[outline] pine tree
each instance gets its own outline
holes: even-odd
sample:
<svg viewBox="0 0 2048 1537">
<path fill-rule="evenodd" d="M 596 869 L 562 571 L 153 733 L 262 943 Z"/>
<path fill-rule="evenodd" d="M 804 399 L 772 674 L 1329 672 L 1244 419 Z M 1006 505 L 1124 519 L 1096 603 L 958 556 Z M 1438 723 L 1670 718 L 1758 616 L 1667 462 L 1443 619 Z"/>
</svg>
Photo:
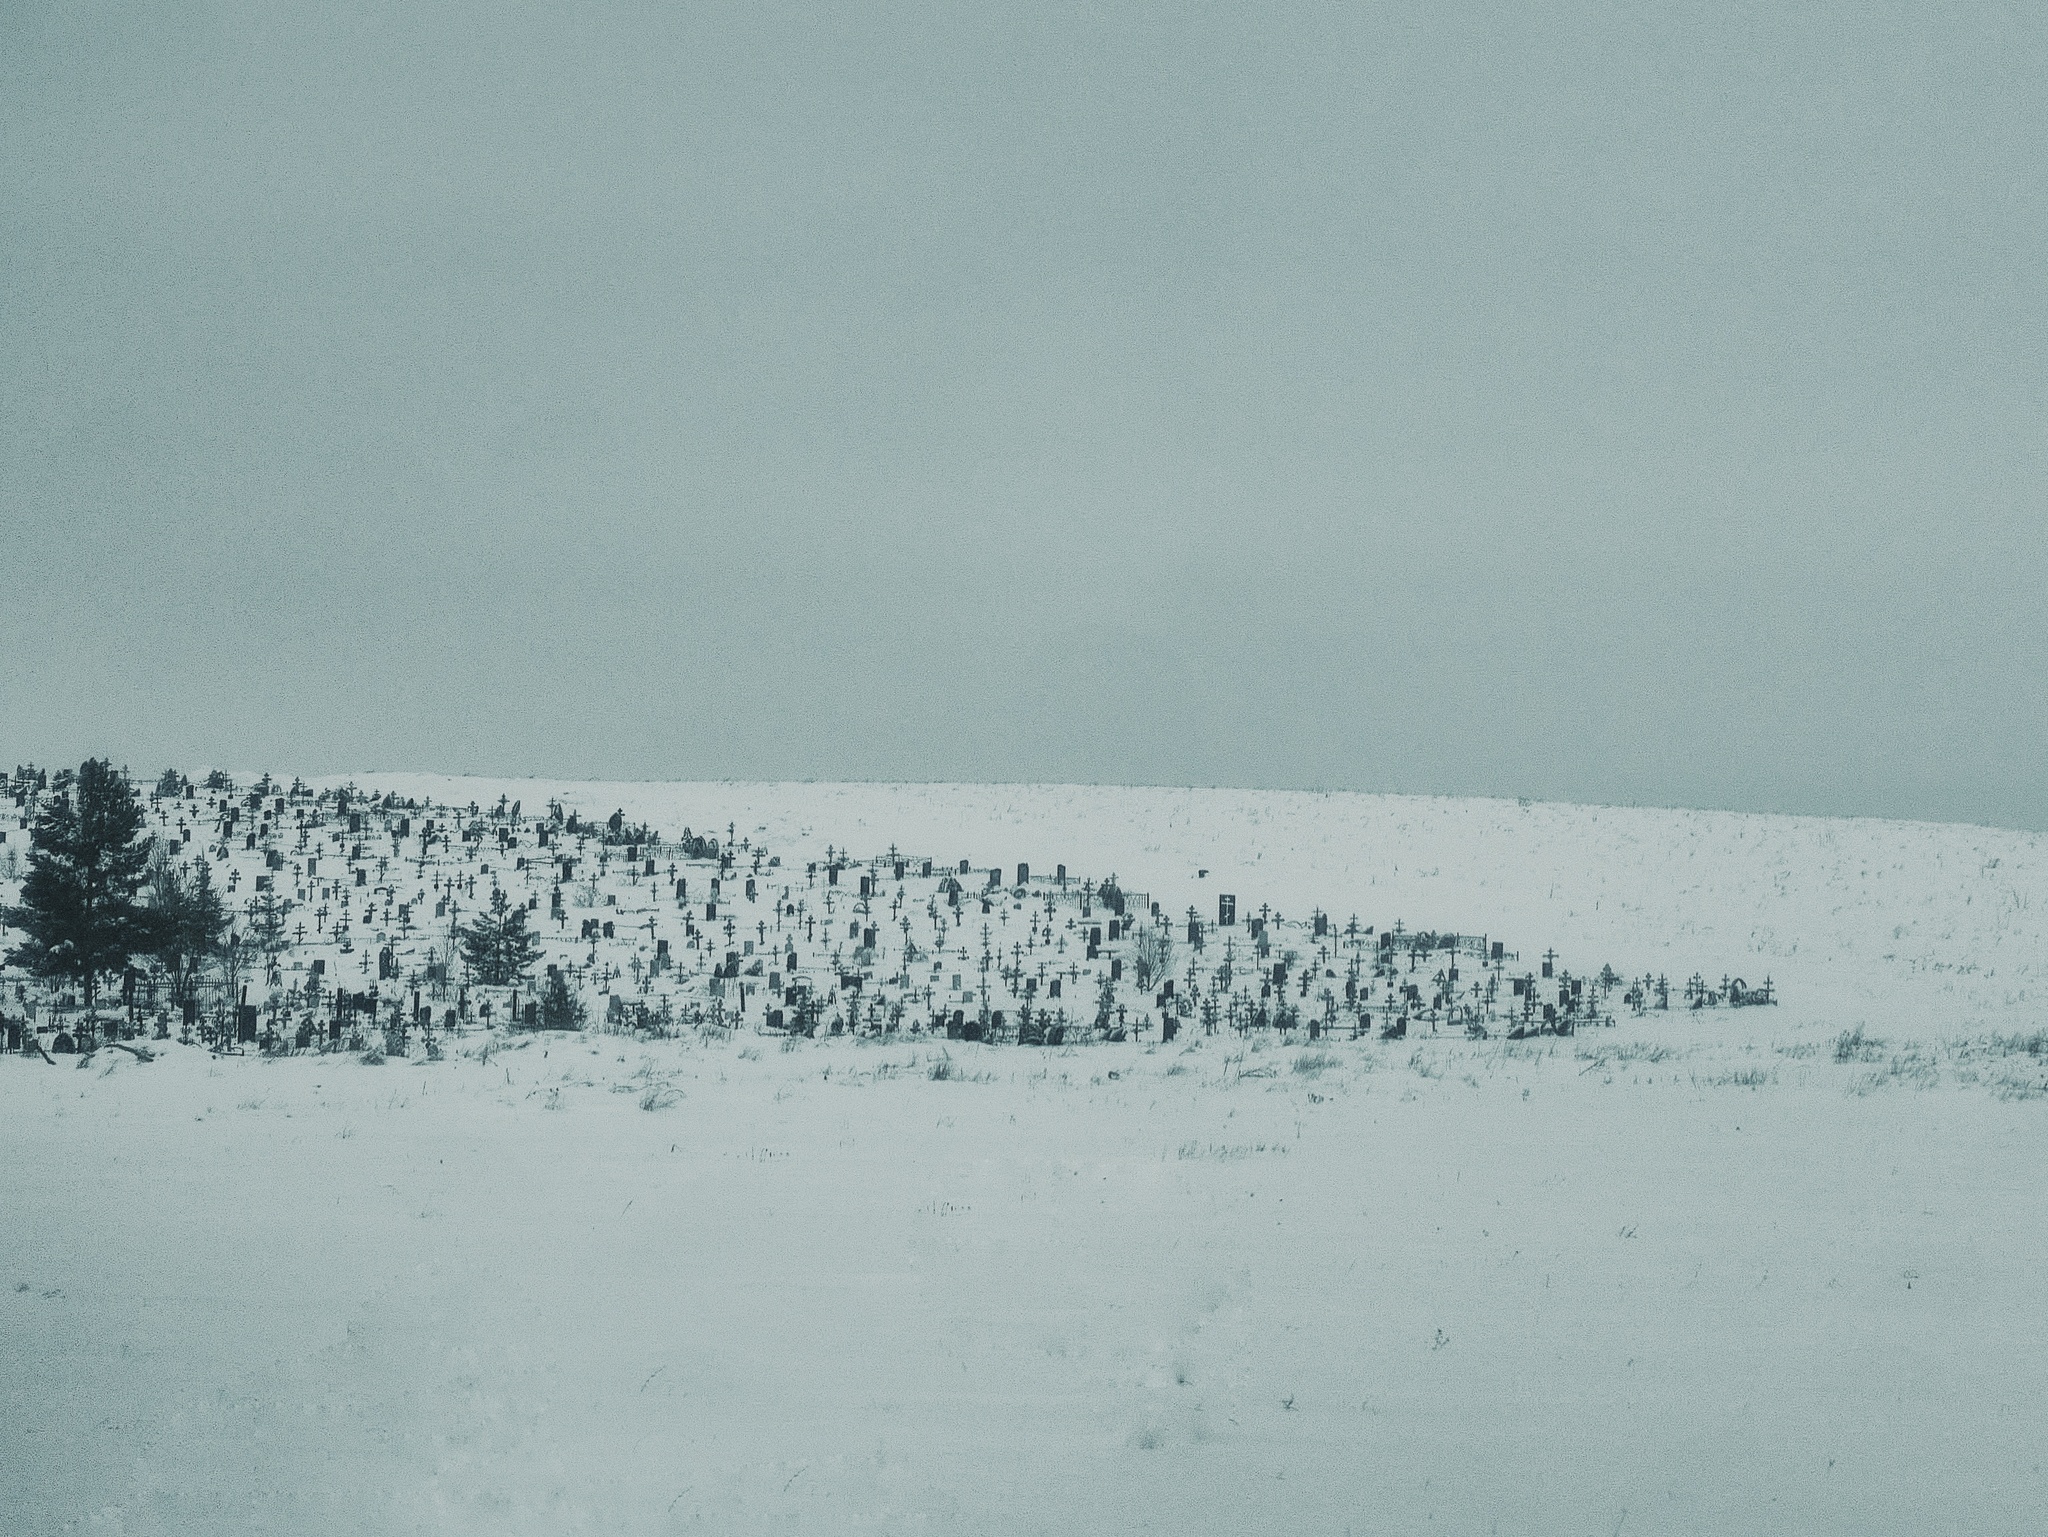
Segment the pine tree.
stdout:
<svg viewBox="0 0 2048 1537">
<path fill-rule="evenodd" d="M 580 1030 L 586 1021 L 587 1012 L 581 1000 L 571 992 L 562 973 L 558 970 L 549 976 L 541 998 L 539 1015 L 542 1028 L 553 1030 Z"/>
<path fill-rule="evenodd" d="M 515 985 L 525 980 L 540 958 L 541 940 L 527 927 L 528 909 L 522 904 L 513 909 L 503 928 L 500 949 L 500 961 L 504 985 Z"/>
<path fill-rule="evenodd" d="M 153 953 L 171 975 L 174 1001 L 183 1002 L 201 965 L 216 954 L 230 921 L 212 879 L 209 861 L 201 854 L 190 869 L 174 861 L 167 845 L 158 844 L 149 866 L 150 905 L 159 926 Z"/>
<path fill-rule="evenodd" d="M 289 941 L 285 926 L 286 908 L 273 889 L 258 892 L 252 900 L 249 911 L 250 936 L 257 949 L 268 959 L 273 959 L 288 947 Z"/>
<path fill-rule="evenodd" d="M 528 930 L 526 907 L 512 908 L 502 889 L 494 889 L 488 910 L 460 932 L 463 958 L 473 977 L 482 985 L 511 986 L 524 979 L 539 958 L 540 939 Z"/>
<path fill-rule="evenodd" d="M 1116 991 L 1114 983 L 1106 972 L 1099 976 L 1096 1019 L 1095 1023 L 1098 1031 L 1106 1032 L 1110 1029 L 1116 1004 Z"/>
<path fill-rule="evenodd" d="M 55 795 L 45 804 L 36 824 L 20 905 L 0 911 L 0 920 L 27 935 L 6 957 L 39 977 L 77 981 L 89 1011 L 93 1005 L 100 976 L 121 972 L 135 955 L 154 950 L 162 930 L 158 917 L 137 899 L 148 872 L 151 844 L 140 803 L 126 779 L 104 759 L 83 763 L 68 794 Z"/>
</svg>

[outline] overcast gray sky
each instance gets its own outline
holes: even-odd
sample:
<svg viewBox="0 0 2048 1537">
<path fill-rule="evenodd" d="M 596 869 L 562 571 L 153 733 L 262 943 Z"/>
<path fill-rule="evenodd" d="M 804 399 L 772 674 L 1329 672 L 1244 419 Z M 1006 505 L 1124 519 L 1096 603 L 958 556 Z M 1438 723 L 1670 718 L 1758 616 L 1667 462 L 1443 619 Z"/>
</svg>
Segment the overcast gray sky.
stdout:
<svg viewBox="0 0 2048 1537">
<path fill-rule="evenodd" d="M 0 6 L 0 731 L 12 759 L 435 769 L 630 777 L 984 778 L 1341 787 L 2048 823 L 2048 386 L 2048 9 L 2038 5 L 1001 5 L 221 5 Z"/>
</svg>

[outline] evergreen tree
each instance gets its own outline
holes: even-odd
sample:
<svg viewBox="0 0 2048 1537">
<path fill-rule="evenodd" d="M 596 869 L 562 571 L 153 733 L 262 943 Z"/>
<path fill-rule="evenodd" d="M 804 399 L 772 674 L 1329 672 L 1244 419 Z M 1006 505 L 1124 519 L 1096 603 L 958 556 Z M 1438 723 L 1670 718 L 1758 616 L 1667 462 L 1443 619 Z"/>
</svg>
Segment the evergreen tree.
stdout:
<svg viewBox="0 0 2048 1537">
<path fill-rule="evenodd" d="M 524 979 L 539 957 L 540 939 L 528 930 L 525 906 L 511 907 L 503 889 L 494 889 L 488 910 L 460 932 L 463 958 L 473 977 L 482 985 L 511 986 Z"/>
<path fill-rule="evenodd" d="M 273 890 L 261 890 L 252 899 L 249 914 L 251 940 L 266 958 L 274 958 L 288 948 L 289 940 L 285 929 L 286 908 Z"/>
<path fill-rule="evenodd" d="M 541 998 L 539 1015 L 542 1028 L 553 1030 L 578 1030 L 583 1027 L 587 1014 L 584 1003 L 569 989 L 564 975 L 558 970 L 549 977 Z"/>
<path fill-rule="evenodd" d="M 0 911 L 0 920 L 27 936 L 6 958 L 41 978 L 78 982 L 88 1010 L 93 1006 L 100 976 L 122 971 L 136 954 L 154 950 L 160 933 L 159 919 L 137 899 L 146 877 L 151 846 L 141 806 L 130 784 L 104 759 L 83 763 L 69 792 L 51 797 L 37 819 L 20 905 Z"/>
<path fill-rule="evenodd" d="M 523 904 L 513 909 L 503 928 L 500 950 L 500 961 L 504 985 L 515 985 L 525 980 L 540 958 L 541 948 L 540 937 L 528 929 L 528 909 Z"/>
<path fill-rule="evenodd" d="M 174 860 L 167 845 L 158 844 L 149 866 L 149 903 L 159 925 L 153 953 L 171 977 L 174 1001 L 184 1001 L 201 965 L 216 954 L 230 921 L 213 882 L 209 862 L 203 854 L 188 867 Z"/>
<path fill-rule="evenodd" d="M 1116 991 L 1114 983 L 1105 972 L 1099 977 L 1096 1019 L 1095 1023 L 1098 1031 L 1107 1032 L 1111 1026 L 1116 1005 Z"/>
</svg>

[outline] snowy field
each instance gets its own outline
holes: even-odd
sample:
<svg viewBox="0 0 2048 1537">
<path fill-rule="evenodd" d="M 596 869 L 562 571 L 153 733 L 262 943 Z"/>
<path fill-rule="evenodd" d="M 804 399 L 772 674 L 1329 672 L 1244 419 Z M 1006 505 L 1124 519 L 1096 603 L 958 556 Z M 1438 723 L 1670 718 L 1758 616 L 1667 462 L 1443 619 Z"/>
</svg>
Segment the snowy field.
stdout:
<svg viewBox="0 0 2048 1537">
<path fill-rule="evenodd" d="M 779 848 L 924 848 L 1115 874 L 1174 912 L 1230 889 L 1278 905 L 1483 933 L 1621 971 L 1772 977 L 1778 1007 L 1650 1015 L 1566 1039 L 1244 1040 L 1232 1035 L 1047 1050 L 916 1039 L 465 1035 L 442 1061 L 234 1057 L 157 1042 L 158 1058 L 0 1059 L 0 1529 L 9 1532 L 1697 1532 L 2037 1532 L 2048 1503 L 2048 1222 L 2039 1191 L 2048 1156 L 2048 865 L 2039 836 L 1974 828 L 1342 795 L 968 786 L 552 785 L 361 775 L 362 785 L 440 800 L 558 797 L 589 815 L 774 833 Z"/>
</svg>

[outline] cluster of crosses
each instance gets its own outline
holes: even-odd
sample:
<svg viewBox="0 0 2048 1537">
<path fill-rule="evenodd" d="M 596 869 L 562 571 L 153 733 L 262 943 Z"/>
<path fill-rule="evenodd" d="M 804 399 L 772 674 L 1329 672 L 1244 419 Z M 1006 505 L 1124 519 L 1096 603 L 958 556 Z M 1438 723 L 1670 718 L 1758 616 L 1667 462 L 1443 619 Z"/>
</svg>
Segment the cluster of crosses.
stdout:
<svg viewBox="0 0 2048 1537">
<path fill-rule="evenodd" d="M 554 802 L 533 813 L 516 801 L 458 806 L 264 779 L 242 788 L 218 774 L 199 784 L 167 775 L 146 802 L 154 833 L 187 860 L 204 860 L 235 924 L 234 937 L 201 985 L 170 988 L 154 968 L 131 968 L 122 990 L 129 1015 L 227 1050 L 436 1049 L 436 1036 L 499 1024 L 536 1029 L 584 1023 L 658 1035 L 733 1027 L 801 1035 L 927 1033 L 948 1038 L 1044 1046 L 1264 1030 L 1401 1039 L 1411 1034 L 1558 1035 L 1612 1020 L 1617 975 L 1574 976 L 1547 951 L 1534 971 L 1487 937 L 1340 923 L 1320 909 L 1295 920 L 1264 904 L 1240 918 L 1234 894 L 1172 918 L 1145 894 L 1103 881 L 899 851 L 863 858 L 829 846 L 823 858 L 788 864 L 752 833 L 662 835 L 617 813 L 594 823 Z M 515 959 L 496 976 L 476 964 L 479 924 L 524 934 Z M 1624 1006 L 1669 1008 L 1669 985 L 1647 976 L 1626 986 Z M 1715 991 L 1694 978 L 1687 1003 L 1769 1001 L 1735 982 Z M 18 827 L 29 827 L 46 780 L 14 781 Z"/>
</svg>

